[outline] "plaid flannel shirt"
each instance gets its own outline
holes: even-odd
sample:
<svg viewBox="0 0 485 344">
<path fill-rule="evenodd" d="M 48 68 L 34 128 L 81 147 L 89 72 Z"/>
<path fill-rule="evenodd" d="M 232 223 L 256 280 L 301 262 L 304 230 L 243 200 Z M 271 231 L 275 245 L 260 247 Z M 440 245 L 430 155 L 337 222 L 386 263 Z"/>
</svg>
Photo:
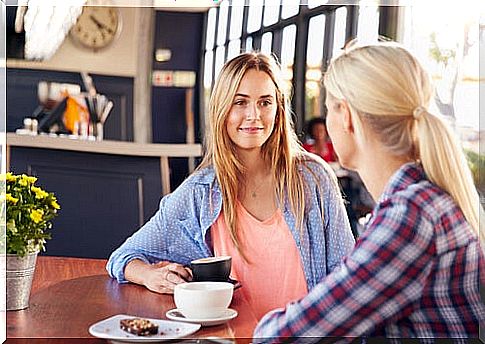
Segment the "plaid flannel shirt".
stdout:
<svg viewBox="0 0 485 344">
<path fill-rule="evenodd" d="M 373 212 L 364 232 L 357 242 L 354 249 L 339 268 L 325 278 L 302 299 L 265 315 L 254 332 L 255 341 L 278 341 L 286 337 L 336 337 L 385 336 L 391 338 L 417 337 L 422 338 L 450 337 L 455 338 L 478 337 L 479 324 L 485 321 L 485 307 L 479 293 L 480 284 L 485 282 L 483 271 L 485 264 L 484 257 L 476 235 L 451 197 L 429 181 L 420 166 L 415 164 L 405 164 L 393 175 Z"/>
</svg>

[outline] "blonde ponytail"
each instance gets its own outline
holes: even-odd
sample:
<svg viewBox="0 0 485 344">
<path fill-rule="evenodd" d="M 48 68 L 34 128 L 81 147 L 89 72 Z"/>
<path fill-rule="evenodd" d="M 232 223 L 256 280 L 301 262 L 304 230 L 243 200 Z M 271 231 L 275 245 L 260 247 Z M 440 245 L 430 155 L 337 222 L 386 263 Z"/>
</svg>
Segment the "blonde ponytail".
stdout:
<svg viewBox="0 0 485 344">
<path fill-rule="evenodd" d="M 467 221 L 479 237 L 483 249 L 485 250 L 485 233 L 479 229 L 480 219 L 485 220 L 485 216 L 465 156 L 455 135 L 443 120 L 429 113 L 427 109 L 433 94 L 433 89 L 428 75 L 416 59 L 406 49 L 393 42 L 364 46 L 354 45 L 331 63 L 324 78 L 324 84 L 328 93 L 338 99 L 345 99 L 349 105 L 359 115 L 353 126 L 360 131 L 363 122 L 374 133 L 378 135 L 381 142 L 394 155 L 421 162 L 425 172 L 430 180 L 450 195 L 461 209 Z"/>
<path fill-rule="evenodd" d="M 464 214 L 467 221 L 473 228 L 479 237 L 483 248 L 485 243 L 485 233 L 479 229 L 480 217 L 480 213 L 483 213 L 483 209 L 480 204 L 479 196 L 474 184 L 471 172 L 467 164 L 465 156 L 455 135 L 447 123 L 438 117 L 431 114 L 427 110 L 422 110 L 419 116 L 415 116 L 416 124 L 417 144 L 420 160 L 427 176 L 432 182 L 447 192 L 456 202 Z"/>
</svg>

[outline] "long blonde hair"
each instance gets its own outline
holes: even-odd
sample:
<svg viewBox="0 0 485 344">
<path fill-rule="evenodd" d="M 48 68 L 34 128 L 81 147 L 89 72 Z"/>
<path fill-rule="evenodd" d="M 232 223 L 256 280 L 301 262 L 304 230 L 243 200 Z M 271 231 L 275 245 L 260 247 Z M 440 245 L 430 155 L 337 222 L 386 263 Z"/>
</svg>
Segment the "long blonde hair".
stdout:
<svg viewBox="0 0 485 344">
<path fill-rule="evenodd" d="M 281 71 L 279 66 L 273 58 L 261 53 L 252 52 L 239 55 L 226 63 L 222 69 L 217 79 L 210 98 L 208 120 L 205 136 L 205 156 L 199 168 L 213 166 L 222 193 L 223 213 L 233 242 L 238 251 L 246 258 L 241 248 L 240 241 L 238 237 L 236 203 L 241 185 L 241 179 L 245 172 L 245 168 L 236 153 L 236 147 L 229 137 L 226 127 L 226 121 L 240 83 L 246 72 L 253 69 L 264 72 L 271 78 L 276 87 L 277 109 L 274 128 L 272 133 L 261 149 L 264 160 L 268 165 L 276 183 L 276 195 L 280 206 L 284 206 L 285 192 L 289 200 L 290 206 L 296 218 L 297 225 L 301 228 L 303 223 L 305 205 L 303 176 L 298 171 L 298 162 L 304 154 L 294 131 L 288 104 L 288 97 L 285 93 L 281 77 Z"/>
<path fill-rule="evenodd" d="M 449 126 L 444 121 L 427 110 L 433 94 L 433 89 L 428 75 L 416 59 L 406 49 L 395 43 L 388 42 L 362 47 L 354 45 L 331 63 L 324 77 L 324 84 L 328 92 L 337 99 L 346 100 L 351 108 L 358 114 L 354 125 L 358 131 L 363 132 L 360 122 L 364 121 L 392 154 L 420 161 L 428 178 L 435 184 L 451 195 L 484 245 L 485 237 L 479 228 L 479 217 L 483 212 L 470 170 L 463 152 L 457 139 Z"/>
</svg>

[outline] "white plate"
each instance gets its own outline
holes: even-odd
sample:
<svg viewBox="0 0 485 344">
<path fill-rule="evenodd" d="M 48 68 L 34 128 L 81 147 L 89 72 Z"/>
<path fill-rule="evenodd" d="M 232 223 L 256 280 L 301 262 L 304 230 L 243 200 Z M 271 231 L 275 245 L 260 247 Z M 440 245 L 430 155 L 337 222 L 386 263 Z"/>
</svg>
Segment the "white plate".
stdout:
<svg viewBox="0 0 485 344">
<path fill-rule="evenodd" d="M 114 341 L 122 342 L 143 343 L 149 343 L 180 338 L 194 333 L 200 329 L 201 325 L 199 324 L 190 324 L 165 320 L 145 318 L 158 325 L 158 333 L 160 334 L 145 336 L 139 336 L 126 332 L 120 328 L 120 319 L 135 318 L 139 316 L 119 314 L 98 322 L 90 326 L 89 333 L 93 336 Z"/>
<path fill-rule="evenodd" d="M 173 309 L 166 312 L 167 318 L 178 321 L 183 322 L 198 324 L 205 326 L 213 326 L 221 324 L 226 322 L 236 317 L 237 317 L 238 313 L 235 309 L 228 308 L 223 315 L 217 318 L 207 319 L 203 319 L 187 318 L 177 309 Z"/>
</svg>

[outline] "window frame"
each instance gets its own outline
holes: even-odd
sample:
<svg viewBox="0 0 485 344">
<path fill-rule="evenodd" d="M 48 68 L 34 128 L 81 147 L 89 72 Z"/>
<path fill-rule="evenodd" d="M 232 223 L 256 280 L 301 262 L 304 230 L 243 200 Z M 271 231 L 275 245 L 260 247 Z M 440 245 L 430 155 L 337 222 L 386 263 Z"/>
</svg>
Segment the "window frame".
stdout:
<svg viewBox="0 0 485 344">
<path fill-rule="evenodd" d="M 230 25 L 232 13 L 232 0 L 222 0 L 229 2 L 229 8 L 226 26 L 225 54 L 225 61 L 227 61 L 228 45 L 231 40 L 240 39 L 240 52 L 246 51 L 246 42 L 248 37 L 252 37 L 253 50 L 259 51 L 261 47 L 261 37 L 268 32 L 272 33 L 271 51 L 280 61 L 281 53 L 283 29 L 290 25 L 296 25 L 295 53 L 293 67 L 292 94 L 291 103 L 294 119 L 295 129 L 298 134 L 302 132 L 305 119 L 305 93 L 308 32 L 310 18 L 322 14 L 326 15 L 321 71 L 325 71 L 332 57 L 335 22 L 335 12 L 338 8 L 347 7 L 345 42 L 357 36 L 359 5 L 347 5 L 344 0 L 340 4 L 322 5 L 312 8 L 301 4 L 299 13 L 288 18 L 282 19 L 282 6 L 280 5 L 277 22 L 264 27 L 265 1 L 261 15 L 261 25 L 259 29 L 250 33 L 247 32 L 249 7 L 244 5 L 241 36 L 230 39 Z M 201 123 L 205 123 L 205 111 L 206 107 L 204 93 L 204 72 L 202 68 L 200 95 Z M 205 16 L 201 57 L 201 67 L 205 67 L 205 62 L 206 42 L 208 11 Z M 213 60 L 211 84 L 211 89 L 214 85 L 215 65 L 215 53 L 217 46 L 217 37 L 215 37 L 212 48 L 213 54 Z M 325 117 L 325 92 L 320 91 L 320 114 Z M 392 26 L 387 25 L 384 30 L 380 26 L 386 24 L 380 20 L 379 33 L 384 34 L 391 29 L 395 32 Z M 216 28 L 219 27 L 220 4 L 216 7 Z M 384 10 L 379 6 L 379 13 Z"/>
</svg>

